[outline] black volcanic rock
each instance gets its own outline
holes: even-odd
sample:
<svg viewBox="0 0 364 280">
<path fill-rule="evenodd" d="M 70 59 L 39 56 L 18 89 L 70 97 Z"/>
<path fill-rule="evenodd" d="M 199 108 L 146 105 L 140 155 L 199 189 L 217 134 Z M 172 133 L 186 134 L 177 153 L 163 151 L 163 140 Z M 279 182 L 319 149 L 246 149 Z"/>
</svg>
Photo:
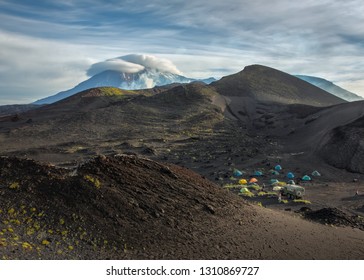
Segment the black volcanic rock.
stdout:
<svg viewBox="0 0 364 280">
<path fill-rule="evenodd" d="M 340 126 L 331 131 L 328 136 L 329 140 L 324 144 L 320 151 L 320 155 L 330 164 L 336 167 L 348 170 L 348 171 L 355 172 L 364 173 L 364 141 L 363 143 L 364 135 L 364 116 L 355 121 L 346 125 Z"/>
</svg>

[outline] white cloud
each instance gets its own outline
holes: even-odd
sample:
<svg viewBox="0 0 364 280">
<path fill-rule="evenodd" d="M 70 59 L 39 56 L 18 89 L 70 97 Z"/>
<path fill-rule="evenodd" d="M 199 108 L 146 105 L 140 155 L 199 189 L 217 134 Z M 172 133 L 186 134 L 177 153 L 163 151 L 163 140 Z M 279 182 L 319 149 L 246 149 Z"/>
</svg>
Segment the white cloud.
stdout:
<svg viewBox="0 0 364 280">
<path fill-rule="evenodd" d="M 145 69 L 146 68 L 142 65 L 129 62 L 128 62 L 119 58 L 112 58 L 114 59 L 109 59 L 103 62 L 101 62 L 93 64 L 87 72 L 88 77 L 89 76 L 93 76 L 99 73 L 103 72 L 107 70 L 111 70 L 123 72 L 128 73 L 136 73 L 141 71 Z"/>
<path fill-rule="evenodd" d="M 170 60 L 156 57 L 157 56 L 142 54 L 130 54 L 128 55 L 119 57 L 106 60 L 106 61 L 96 63 L 91 66 L 87 72 L 87 76 L 92 76 L 107 70 L 113 70 L 128 73 L 136 73 L 141 71 L 147 68 L 151 68 L 156 69 L 162 72 L 168 72 L 176 74 L 182 74 L 177 68 Z"/>
<path fill-rule="evenodd" d="M 0 104 L 8 103 L 31 102 L 39 98 L 50 95 L 73 86 L 86 78 L 85 70 L 91 62 L 83 53 L 83 49 L 79 46 L 30 37 L 17 34 L 9 33 L 0 31 L 0 43 L 1 47 L 0 52 Z"/>
<path fill-rule="evenodd" d="M 120 59 L 134 63 L 142 65 L 145 67 L 150 68 L 156 69 L 162 72 L 168 72 L 176 74 L 181 74 L 181 73 L 173 63 L 173 62 L 167 59 L 157 57 L 152 55 L 140 54 L 131 54 L 124 56 L 120 57 Z"/>
</svg>

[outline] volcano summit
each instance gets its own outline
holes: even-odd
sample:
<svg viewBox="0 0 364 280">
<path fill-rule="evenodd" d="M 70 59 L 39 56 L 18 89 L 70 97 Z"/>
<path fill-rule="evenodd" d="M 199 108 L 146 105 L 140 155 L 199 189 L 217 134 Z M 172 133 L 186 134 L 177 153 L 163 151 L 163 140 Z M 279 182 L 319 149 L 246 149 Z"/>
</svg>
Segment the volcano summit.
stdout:
<svg viewBox="0 0 364 280">
<path fill-rule="evenodd" d="M 34 104 L 50 104 L 68 97 L 82 91 L 93 88 L 106 86 L 133 90 L 150 88 L 176 83 L 188 83 L 198 81 L 208 84 L 216 80 L 213 78 L 209 78 L 200 80 L 183 76 L 174 64 L 168 60 L 149 55 L 130 54 L 125 56 L 111 59 L 91 65 L 87 73 L 91 78 L 82 82 L 73 88 L 36 101 Z"/>
</svg>

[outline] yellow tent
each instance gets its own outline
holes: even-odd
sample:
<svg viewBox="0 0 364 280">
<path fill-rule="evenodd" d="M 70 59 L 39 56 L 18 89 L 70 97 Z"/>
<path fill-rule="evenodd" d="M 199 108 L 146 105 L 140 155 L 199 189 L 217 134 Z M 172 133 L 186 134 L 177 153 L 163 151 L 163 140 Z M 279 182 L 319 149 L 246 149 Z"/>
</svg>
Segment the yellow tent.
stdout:
<svg viewBox="0 0 364 280">
<path fill-rule="evenodd" d="M 239 182 L 239 184 L 246 185 L 248 183 L 246 179 L 240 179 Z"/>
</svg>

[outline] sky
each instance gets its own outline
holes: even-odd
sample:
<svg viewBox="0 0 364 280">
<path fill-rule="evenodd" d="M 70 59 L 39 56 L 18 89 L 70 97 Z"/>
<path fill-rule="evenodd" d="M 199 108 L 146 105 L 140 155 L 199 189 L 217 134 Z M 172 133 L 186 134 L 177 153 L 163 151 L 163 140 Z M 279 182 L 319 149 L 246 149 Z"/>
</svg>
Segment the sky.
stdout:
<svg viewBox="0 0 364 280">
<path fill-rule="evenodd" d="M 293 74 L 317 75 L 364 97 L 364 2 L 360 0 L 307 0 L 303 1 L 281 0 L 196 0 L 190 1 L 166 0 L 108 0 L 0 0 L 0 104 L 28 103 L 73 87 L 88 78 L 92 71 L 113 59 L 131 54 L 146 54 L 162 60 L 183 75 L 192 78 L 220 77 L 241 71 L 246 65 L 261 64 Z"/>
</svg>

